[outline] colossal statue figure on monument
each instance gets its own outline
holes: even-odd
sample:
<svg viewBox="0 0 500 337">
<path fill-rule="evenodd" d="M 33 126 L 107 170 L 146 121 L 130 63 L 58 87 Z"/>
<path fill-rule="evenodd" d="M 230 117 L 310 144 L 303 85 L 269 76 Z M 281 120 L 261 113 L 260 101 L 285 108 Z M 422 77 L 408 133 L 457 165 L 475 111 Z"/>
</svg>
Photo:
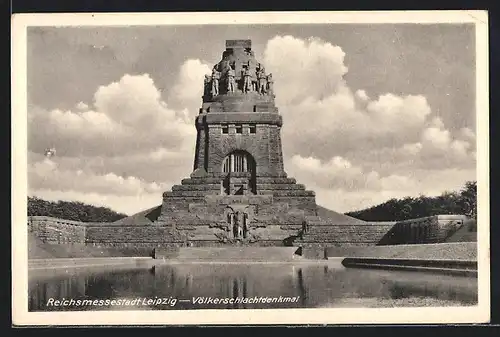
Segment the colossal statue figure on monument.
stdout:
<svg viewBox="0 0 500 337">
<path fill-rule="evenodd" d="M 266 78 L 267 86 L 267 92 L 269 93 L 273 93 L 274 88 L 273 87 L 273 81 L 272 74 L 271 72 L 268 76 L 267 74 L 267 80 Z"/>
<path fill-rule="evenodd" d="M 259 94 L 265 94 L 267 90 L 267 74 L 266 76 L 264 67 L 260 67 L 260 68 L 257 73 L 258 85 L 258 90 Z"/>
<path fill-rule="evenodd" d="M 253 91 L 252 89 L 253 89 L 252 79 L 251 72 L 247 67 L 243 72 L 243 89 L 245 93 Z"/>
<path fill-rule="evenodd" d="M 219 95 L 219 86 L 220 72 L 217 71 L 216 67 L 214 67 L 212 71 L 212 92 L 211 90 L 212 96 L 216 96 Z"/>
<path fill-rule="evenodd" d="M 227 92 L 233 93 L 236 89 L 235 76 L 234 68 L 230 67 L 227 73 Z"/>
<path fill-rule="evenodd" d="M 210 75 L 205 75 L 204 78 L 204 95 L 205 97 L 210 95 L 211 93 L 211 87 L 212 79 Z"/>
</svg>

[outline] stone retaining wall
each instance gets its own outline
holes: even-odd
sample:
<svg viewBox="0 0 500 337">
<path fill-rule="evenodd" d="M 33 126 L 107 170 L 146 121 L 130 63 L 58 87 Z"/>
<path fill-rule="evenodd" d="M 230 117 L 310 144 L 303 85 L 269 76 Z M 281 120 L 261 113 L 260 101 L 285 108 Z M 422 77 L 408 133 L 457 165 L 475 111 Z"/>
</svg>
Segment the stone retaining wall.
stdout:
<svg viewBox="0 0 500 337">
<path fill-rule="evenodd" d="M 287 203 L 283 200 L 277 201 L 275 196 L 253 196 L 245 201 L 253 203 L 259 212 L 251 222 L 253 237 L 244 244 L 255 246 L 279 246 L 292 245 L 304 248 L 304 255 L 313 258 L 324 257 L 324 248 L 333 249 L 337 247 L 347 248 L 352 247 L 439 243 L 444 242 L 471 220 L 464 216 L 458 215 L 441 215 L 398 222 L 370 223 L 355 225 L 336 224 L 312 215 L 307 203 L 301 202 L 294 204 L 295 197 L 288 197 Z M 177 246 L 206 247 L 213 246 L 222 246 L 230 244 L 225 238 L 225 230 L 221 223 L 223 219 L 213 218 L 210 207 L 219 215 L 230 199 L 218 196 L 209 196 L 202 204 L 188 203 L 184 200 L 180 201 L 178 206 L 170 200 L 169 205 L 174 208 L 188 207 L 185 211 L 178 209 L 175 218 L 164 217 L 155 223 L 139 225 L 120 226 L 104 223 L 85 223 L 48 217 L 29 217 L 28 225 L 30 232 L 36 235 L 41 241 L 56 244 L 82 244 L 101 247 L 140 247 L 147 248 Z M 304 218 L 307 222 L 307 227 L 304 232 Z M 314 203 L 314 196 L 311 201 L 311 208 Z"/>
<path fill-rule="evenodd" d="M 326 257 L 361 257 L 384 258 L 411 259 L 452 259 L 477 260 L 477 243 L 473 242 L 463 242 L 460 243 L 417 244 L 402 245 L 388 246 L 371 246 L 359 247 L 355 246 L 347 247 L 330 247 L 326 248 Z"/>
<path fill-rule="evenodd" d="M 477 261 L 463 260 L 440 260 L 418 259 L 391 259 L 369 258 L 346 258 L 342 260 L 342 265 L 349 268 L 362 268 L 377 269 L 396 270 L 413 271 L 426 272 L 441 273 L 451 275 L 455 275 L 477 277 Z"/>
<path fill-rule="evenodd" d="M 411 244 L 428 243 L 437 243 L 444 242 L 467 222 L 468 217 L 464 215 L 438 215 L 396 222 L 395 224 L 377 244 L 382 245 Z"/>
<path fill-rule="evenodd" d="M 148 226 L 143 226 L 137 227 L 133 226 L 121 227 L 100 225 L 98 226 L 87 227 L 86 234 L 86 243 L 95 243 L 103 245 L 109 245 L 115 243 L 124 243 L 132 245 L 149 245 L 153 246 L 176 242 L 182 242 L 184 238 L 172 236 L 172 229 L 167 227 L 161 227 L 152 225 Z"/>
<path fill-rule="evenodd" d="M 453 235 L 465 225 L 468 229 L 475 230 L 474 221 L 463 215 L 437 215 L 428 217 L 396 222 L 378 222 L 359 224 L 339 224 L 323 219 L 310 217 L 305 225 L 305 231 L 302 232 L 300 239 L 295 244 L 305 247 L 334 247 L 390 245 L 418 244 L 441 243 L 445 242 L 449 239 L 453 241 L 471 241 L 471 235 L 461 235 L 459 236 Z"/>
<path fill-rule="evenodd" d="M 33 216 L 28 218 L 28 228 L 29 232 L 34 233 L 43 242 L 47 242 L 60 244 L 77 243 L 84 243 L 86 235 L 86 226 L 81 222 L 42 216 Z"/>
</svg>

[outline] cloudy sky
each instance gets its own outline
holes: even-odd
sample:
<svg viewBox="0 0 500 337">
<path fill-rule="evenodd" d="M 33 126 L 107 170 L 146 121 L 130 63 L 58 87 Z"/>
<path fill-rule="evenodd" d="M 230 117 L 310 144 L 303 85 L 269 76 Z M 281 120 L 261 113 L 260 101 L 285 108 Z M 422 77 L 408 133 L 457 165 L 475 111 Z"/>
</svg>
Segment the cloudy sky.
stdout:
<svg viewBox="0 0 500 337">
<path fill-rule="evenodd" d="M 316 192 L 318 203 L 336 211 L 345 212 L 371 206 L 395 197 L 441 194 L 445 190 L 459 190 L 467 180 L 476 180 L 475 99 L 475 52 L 474 29 L 473 25 L 371 24 L 315 24 L 309 25 L 94 27 L 69 28 L 33 27 L 28 29 L 28 173 L 29 195 L 52 200 L 76 200 L 104 206 L 129 214 L 160 204 L 162 192 L 191 174 L 195 142 L 194 120 L 201 103 L 203 77 L 220 58 L 227 39 L 251 39 L 256 56 L 274 75 L 277 104 L 285 120 L 282 131 L 285 171 Z M 49 147 L 56 148 L 56 155 L 48 159 L 44 154 Z"/>
</svg>

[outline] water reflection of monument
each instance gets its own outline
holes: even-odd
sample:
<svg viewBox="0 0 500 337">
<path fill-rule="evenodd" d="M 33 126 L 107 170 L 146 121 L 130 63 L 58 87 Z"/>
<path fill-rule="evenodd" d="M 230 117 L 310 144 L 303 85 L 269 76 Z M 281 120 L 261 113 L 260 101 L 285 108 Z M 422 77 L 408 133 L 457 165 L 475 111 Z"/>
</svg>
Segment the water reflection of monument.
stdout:
<svg viewBox="0 0 500 337">
<path fill-rule="evenodd" d="M 157 284 L 175 284 L 169 290 L 177 296 L 183 296 L 187 298 L 200 296 L 205 297 L 210 296 L 224 298 L 229 298 L 263 296 L 297 296 L 294 284 L 294 276 L 291 266 L 261 265 L 235 265 L 211 264 L 209 265 L 186 265 L 158 266 L 155 271 L 155 279 Z M 255 305 L 242 303 L 232 303 L 220 308 L 255 308 Z M 297 306 L 298 303 L 291 304 L 287 303 L 280 307 L 288 307 Z M 270 304 L 262 304 L 258 307 L 270 307 Z"/>
<path fill-rule="evenodd" d="M 362 307 L 367 300 L 390 304 L 393 299 L 404 299 L 410 296 L 419 298 L 424 304 L 427 299 L 436 299 L 445 302 L 472 304 L 477 303 L 477 285 L 466 277 L 454 277 L 444 275 L 438 278 L 431 274 L 420 274 L 415 279 L 415 274 L 399 272 L 344 270 L 328 266 L 301 266 L 268 264 L 240 265 L 208 264 L 210 265 L 172 265 L 158 266 L 151 270 L 145 269 L 120 270 L 108 272 L 90 273 L 80 273 L 72 275 L 61 274 L 56 277 L 43 277 L 31 275 L 29 281 L 29 311 L 98 310 L 126 310 L 132 307 L 46 307 L 48 299 L 118 299 L 139 297 L 189 299 L 193 297 L 248 298 L 256 296 L 279 297 L 291 297 L 300 296 L 298 302 L 292 303 L 255 304 L 237 303 L 217 306 L 209 305 L 195 305 L 189 302 L 179 303 L 173 309 L 215 308 L 250 308 L 335 307 L 341 305 L 346 305 Z M 170 309 L 174 307 L 166 306 L 142 306 L 138 309 Z"/>
<path fill-rule="evenodd" d="M 335 307 L 341 304 L 349 303 L 353 306 L 363 307 L 363 301 L 374 300 L 381 302 L 385 301 L 390 304 L 392 300 L 419 297 L 423 299 L 432 299 L 444 301 L 461 302 L 469 305 L 477 302 L 477 296 L 476 285 L 466 277 L 456 277 L 444 275 L 440 279 L 436 279 L 434 274 L 419 274 L 417 278 L 413 273 L 406 272 L 380 271 L 376 270 L 367 272 L 361 278 L 359 270 L 345 269 L 328 266 L 310 266 L 297 268 L 297 276 L 295 282 L 298 291 L 303 299 L 303 305 L 307 307 Z"/>
</svg>

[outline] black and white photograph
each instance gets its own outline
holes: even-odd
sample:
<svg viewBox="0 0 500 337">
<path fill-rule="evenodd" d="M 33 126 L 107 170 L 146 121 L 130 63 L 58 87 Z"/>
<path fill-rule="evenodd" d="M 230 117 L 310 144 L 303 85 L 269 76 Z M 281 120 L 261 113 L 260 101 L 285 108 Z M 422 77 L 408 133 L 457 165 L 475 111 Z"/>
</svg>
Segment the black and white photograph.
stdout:
<svg viewBox="0 0 500 337">
<path fill-rule="evenodd" d="M 490 321 L 489 281 L 488 15 L 481 11 L 449 11 L 395 12 L 324 12 L 20 14 L 13 16 L 12 121 L 13 212 L 12 216 L 13 290 L 13 323 L 23 325 L 234 324 L 481 323 Z"/>
</svg>

